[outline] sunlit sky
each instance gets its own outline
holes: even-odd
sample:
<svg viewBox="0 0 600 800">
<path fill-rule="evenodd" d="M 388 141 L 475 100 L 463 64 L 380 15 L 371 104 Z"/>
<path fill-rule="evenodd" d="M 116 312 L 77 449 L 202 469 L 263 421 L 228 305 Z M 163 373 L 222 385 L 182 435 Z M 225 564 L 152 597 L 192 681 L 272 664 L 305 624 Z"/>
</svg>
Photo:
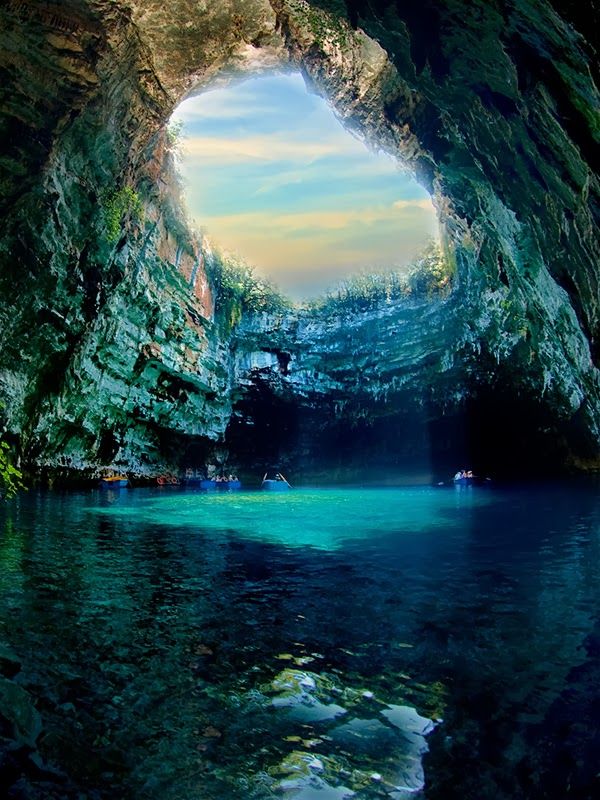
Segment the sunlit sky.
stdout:
<svg viewBox="0 0 600 800">
<path fill-rule="evenodd" d="M 311 296 L 362 269 L 396 267 L 408 262 L 437 231 L 436 216 L 428 193 L 387 155 L 372 152 L 345 129 L 322 98 L 308 92 L 300 74 L 270 75 L 207 91 L 184 101 L 173 114 L 173 122 L 182 122 L 180 168 L 185 187 L 188 210 L 193 221 L 222 249 L 235 253 L 296 298 Z"/>
</svg>

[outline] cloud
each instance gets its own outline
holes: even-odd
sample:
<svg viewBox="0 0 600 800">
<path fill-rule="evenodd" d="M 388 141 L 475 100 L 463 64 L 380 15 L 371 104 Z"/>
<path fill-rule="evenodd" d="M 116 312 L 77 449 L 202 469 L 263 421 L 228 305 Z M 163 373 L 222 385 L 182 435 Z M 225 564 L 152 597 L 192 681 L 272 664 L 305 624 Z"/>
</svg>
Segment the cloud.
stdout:
<svg viewBox="0 0 600 800">
<path fill-rule="evenodd" d="M 283 236 L 306 230 L 314 231 L 347 229 L 355 225 L 368 226 L 386 221 L 405 222 L 415 218 L 436 220 L 435 212 L 430 199 L 410 201 L 396 201 L 391 208 L 371 207 L 324 211 L 311 211 L 291 213 L 250 212 L 206 218 L 206 224 L 215 227 L 249 231 L 267 228 Z"/>
<path fill-rule="evenodd" d="M 320 97 L 307 94 L 300 75 L 254 79 L 184 101 L 174 116 L 185 119 L 184 140 L 181 162 L 191 214 L 217 244 L 242 256 L 259 271 L 300 295 L 362 268 L 398 266 L 411 260 L 437 230 L 437 218 L 428 194 L 393 159 L 382 153 L 375 153 L 346 130 Z"/>
<path fill-rule="evenodd" d="M 432 206 L 424 207 L 421 200 L 398 208 L 393 207 L 294 213 L 251 212 L 203 219 L 203 223 L 210 237 L 218 243 L 227 243 L 229 249 L 240 254 L 256 268 L 257 272 L 273 279 L 285 289 L 293 291 L 296 296 L 302 296 L 311 291 L 310 287 L 322 287 L 338 280 L 348 273 L 362 269 L 394 268 L 409 262 L 437 232 L 437 219 Z"/>
<path fill-rule="evenodd" d="M 222 163 L 233 163 L 257 160 L 268 162 L 277 162 L 310 163 L 321 158 L 348 154 L 348 149 L 340 153 L 339 143 L 335 140 L 311 141 L 291 140 L 288 135 L 273 134 L 271 135 L 249 135 L 241 137 L 229 138 L 217 136 L 196 136 L 185 140 L 184 153 L 195 161 L 213 161 L 218 159 Z"/>
<path fill-rule="evenodd" d="M 393 208 L 400 210 L 415 208 L 423 209 L 428 211 L 433 210 L 431 198 L 427 197 L 428 198 L 414 199 L 406 199 L 398 200 L 393 203 Z"/>
<path fill-rule="evenodd" d="M 172 115 L 171 120 L 176 121 L 180 120 L 185 124 L 189 124 L 195 126 L 199 123 L 209 121 L 228 122 L 273 114 L 273 107 L 263 102 L 262 98 L 252 93 L 237 96 L 223 91 L 215 91 L 206 93 L 199 97 L 191 97 L 181 103 Z"/>
</svg>

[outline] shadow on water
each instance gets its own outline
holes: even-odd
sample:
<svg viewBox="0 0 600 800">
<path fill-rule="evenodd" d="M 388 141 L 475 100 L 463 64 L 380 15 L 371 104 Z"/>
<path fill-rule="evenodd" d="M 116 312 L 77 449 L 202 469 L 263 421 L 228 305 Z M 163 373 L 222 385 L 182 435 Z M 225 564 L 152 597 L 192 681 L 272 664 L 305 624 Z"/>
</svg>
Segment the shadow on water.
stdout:
<svg viewBox="0 0 600 800">
<path fill-rule="evenodd" d="M 19 682 L 34 696 L 44 724 L 37 746 L 45 762 L 59 765 L 69 776 L 61 796 L 156 798 L 343 798 L 352 790 L 356 798 L 416 796 L 429 720 L 444 719 L 428 737 L 425 774 L 427 798 L 592 798 L 596 785 L 598 653 L 600 510 L 596 488 L 582 483 L 485 491 L 445 489 L 303 491 L 275 498 L 257 494 L 219 495 L 153 491 L 26 496 L 2 510 L 4 532 L 0 538 L 0 634 L 21 659 Z M 33 779 L 33 799 L 46 796 Z"/>
</svg>

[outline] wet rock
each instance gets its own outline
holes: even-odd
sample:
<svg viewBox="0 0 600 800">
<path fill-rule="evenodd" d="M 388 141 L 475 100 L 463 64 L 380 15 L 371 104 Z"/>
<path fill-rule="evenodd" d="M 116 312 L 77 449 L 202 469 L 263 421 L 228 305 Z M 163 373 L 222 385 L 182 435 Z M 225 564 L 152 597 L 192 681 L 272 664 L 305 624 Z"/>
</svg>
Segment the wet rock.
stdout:
<svg viewBox="0 0 600 800">
<path fill-rule="evenodd" d="M 14 651 L 6 643 L 0 643 L 0 675 L 10 678 L 14 677 L 21 669 L 21 664 L 20 660 Z"/>
<path fill-rule="evenodd" d="M 41 718 L 33 703 L 31 696 L 27 691 L 13 681 L 0 677 L 0 720 L 3 724 L 7 735 L 19 746 L 26 745 L 33 748 L 42 729 Z"/>
<path fill-rule="evenodd" d="M 338 785 L 339 764 L 333 759 L 320 759 L 301 751 L 294 751 L 280 764 L 276 771 L 287 776 L 278 783 L 277 788 L 282 795 L 289 800 L 309 800 L 313 797 L 317 800 L 343 800 L 347 798 L 354 797 L 355 793 L 345 785 Z"/>
<path fill-rule="evenodd" d="M 290 718 L 300 722 L 311 723 L 322 723 L 327 722 L 347 713 L 346 709 L 330 701 L 331 684 L 328 680 L 316 674 L 292 669 L 287 669 L 277 675 L 266 689 L 270 693 L 275 693 L 270 703 L 276 708 L 286 710 Z"/>
</svg>

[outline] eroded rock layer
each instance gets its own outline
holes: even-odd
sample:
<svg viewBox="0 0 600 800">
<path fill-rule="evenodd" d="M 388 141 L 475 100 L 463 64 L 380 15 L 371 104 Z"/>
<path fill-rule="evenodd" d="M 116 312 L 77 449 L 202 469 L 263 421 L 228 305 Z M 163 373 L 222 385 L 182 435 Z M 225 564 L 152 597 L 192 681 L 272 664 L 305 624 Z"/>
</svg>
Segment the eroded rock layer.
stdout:
<svg viewBox="0 0 600 800">
<path fill-rule="evenodd" d="M 387 2 L 275 0 L 172 0 L 79 0 L 75 3 L 9 0 L 0 9 L 0 69 L 1 203 L 4 223 L 0 238 L 0 383 L 6 432 L 31 466 L 92 471 L 111 465 L 145 474 L 205 463 L 225 441 L 250 463 L 263 446 L 256 421 L 269 396 L 285 417 L 299 420 L 292 440 L 284 424 L 272 457 L 298 452 L 315 461 L 323 435 L 338 444 L 350 425 L 358 448 L 381 450 L 366 429 L 394 430 L 397 442 L 409 428 L 428 432 L 430 451 L 466 452 L 506 447 L 519 458 L 533 448 L 578 467 L 597 466 L 600 438 L 598 235 L 598 178 L 593 169 L 599 135 L 598 94 L 590 69 L 595 64 L 593 3 L 587 18 L 566 4 L 528 0 Z M 432 192 L 456 266 L 453 297 L 442 302 L 381 310 L 375 316 L 340 322 L 294 314 L 273 326 L 247 319 L 232 338 L 214 318 L 214 293 L 205 271 L 206 252 L 183 223 L 166 150 L 165 123 L 177 103 L 193 89 L 273 66 L 298 67 L 312 87 L 326 96 L 344 122 L 375 145 L 399 155 Z M 290 354 L 286 365 L 265 362 L 262 379 L 250 352 Z M 428 437 L 423 432 L 403 449 L 409 461 Z M 503 444 L 511 427 L 506 409 L 520 410 L 510 445 Z"/>
</svg>

